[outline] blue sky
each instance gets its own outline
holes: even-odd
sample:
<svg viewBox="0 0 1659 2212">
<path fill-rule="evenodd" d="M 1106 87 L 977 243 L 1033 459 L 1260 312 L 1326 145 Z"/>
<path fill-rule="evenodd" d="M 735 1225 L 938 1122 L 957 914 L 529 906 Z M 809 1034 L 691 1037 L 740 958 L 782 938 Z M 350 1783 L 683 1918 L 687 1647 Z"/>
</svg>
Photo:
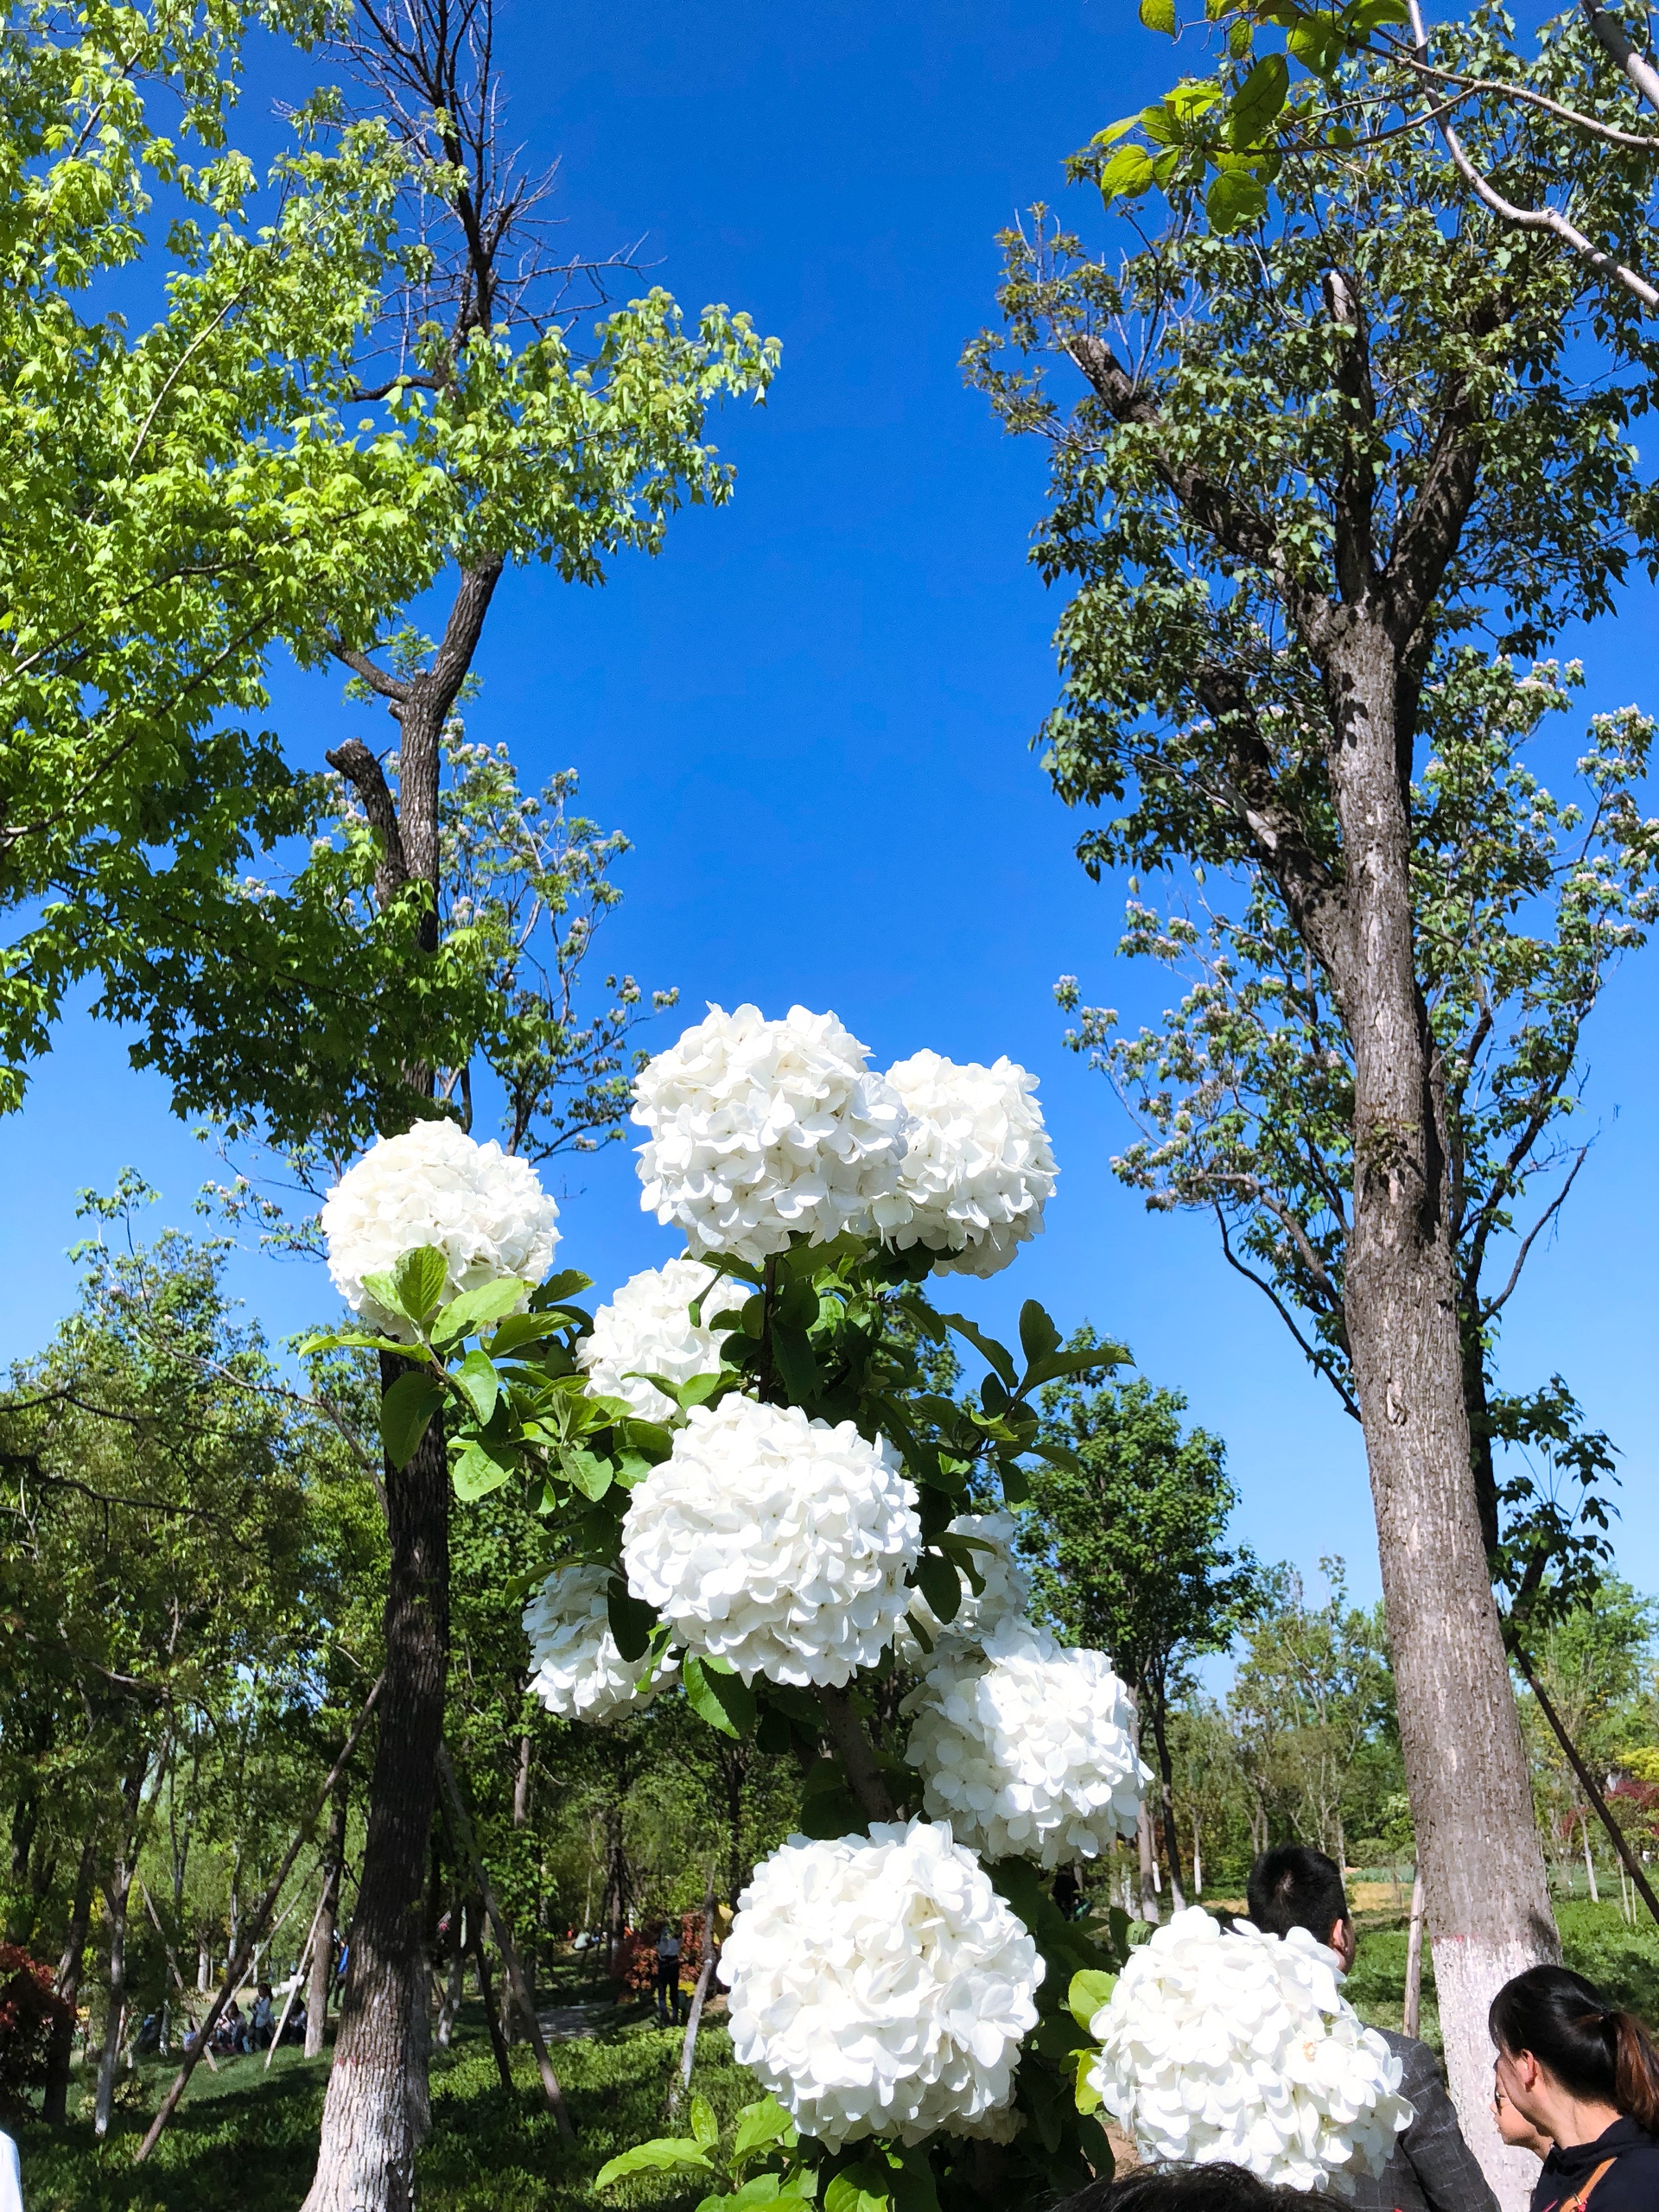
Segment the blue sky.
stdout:
<svg viewBox="0 0 1659 2212">
<path fill-rule="evenodd" d="M 702 1001 L 833 1007 L 884 1063 L 926 1044 L 960 1058 L 1012 1054 L 1038 1071 L 1064 1173 L 1046 1237 L 1006 1277 L 962 1299 L 995 1323 L 1036 1294 L 1066 1327 L 1087 1315 L 1226 1439 L 1243 1499 L 1238 1531 L 1272 1559 L 1344 1554 L 1357 1592 L 1377 1588 L 1361 1440 L 1257 1293 L 1230 1274 L 1203 1222 L 1149 1217 L 1109 1170 L 1128 1131 L 1105 1084 L 1064 1051 L 1050 987 L 1064 970 L 1134 1024 L 1166 1003 L 1168 981 L 1113 960 L 1122 888 L 1091 887 L 1069 853 L 1077 826 L 1052 799 L 1026 742 L 1052 696 L 1050 632 L 1058 612 L 1024 557 L 1043 493 L 1041 453 L 1001 438 L 956 366 L 963 341 L 994 315 L 997 230 L 1033 199 L 1064 200 L 1063 155 L 1161 86 L 1169 51 L 1104 0 L 783 9 L 727 0 L 690 12 L 646 0 L 503 7 L 512 129 L 537 162 L 559 156 L 570 251 L 601 252 L 634 242 L 688 309 L 725 300 L 784 341 L 784 368 L 766 410 L 734 410 L 715 431 L 740 474 L 731 507 L 678 518 L 661 559 L 622 565 L 602 592 L 563 588 L 542 570 L 509 579 L 491 617 L 472 732 L 510 742 L 527 783 L 575 766 L 586 810 L 635 841 L 598 958 Z M 1518 1387 L 1560 1370 L 1625 1452 L 1620 1564 L 1642 1587 L 1657 1589 L 1649 1264 L 1659 1207 L 1653 954 L 1616 978 L 1590 1045 L 1587 1124 L 1601 1132 L 1564 1222 L 1510 1309 L 1503 1372 Z M 166 1194 L 155 1219 L 181 1222 L 211 1161 L 110 1032 L 72 1019 L 19 1116 L 2 1130 L 0 1356 L 35 1349 L 73 1299 L 73 1193 L 134 1165 Z M 671 1249 L 638 1207 L 630 1154 L 620 1148 L 563 1173 L 566 1257 L 607 1284 Z M 388 733 L 329 683 L 278 673 L 274 716 L 296 761 L 355 731 L 379 746 Z M 1573 647 L 1587 660 L 1591 707 L 1640 699 L 1655 601 L 1646 592 Z M 275 1334 L 330 1305 L 317 1270 L 249 1257 L 236 1285 Z"/>
</svg>

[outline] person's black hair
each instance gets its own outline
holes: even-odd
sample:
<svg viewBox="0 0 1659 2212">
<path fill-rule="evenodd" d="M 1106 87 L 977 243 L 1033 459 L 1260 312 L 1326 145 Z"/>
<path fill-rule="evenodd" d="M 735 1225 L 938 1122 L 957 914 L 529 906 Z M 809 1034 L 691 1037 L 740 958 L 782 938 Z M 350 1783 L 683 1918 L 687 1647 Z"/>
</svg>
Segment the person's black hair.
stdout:
<svg viewBox="0 0 1659 2212">
<path fill-rule="evenodd" d="M 1659 2056 L 1645 2028 L 1632 2014 L 1610 2005 L 1590 1980 L 1564 1967 L 1541 1964 L 1526 1970 L 1501 1987 L 1490 2007 L 1489 2027 L 1495 2046 L 1511 2059 L 1528 2052 L 1573 2096 L 1611 2105 L 1652 2133 L 1659 2134 Z"/>
<path fill-rule="evenodd" d="M 1265 2182 L 1242 2166 L 1219 2163 L 1187 2166 L 1134 2168 L 1120 2177 L 1098 2180 L 1053 2208 L 1053 2212 L 1330 2212 L 1329 2199 Z"/>
<path fill-rule="evenodd" d="M 1340 1868 L 1325 1854 L 1304 1845 L 1281 1845 L 1260 1856 L 1249 1872 L 1247 1885 L 1249 1917 L 1259 1929 L 1283 1936 L 1294 1926 L 1307 1929 L 1321 1944 L 1328 1944 L 1336 1923 L 1351 1918 Z"/>
</svg>

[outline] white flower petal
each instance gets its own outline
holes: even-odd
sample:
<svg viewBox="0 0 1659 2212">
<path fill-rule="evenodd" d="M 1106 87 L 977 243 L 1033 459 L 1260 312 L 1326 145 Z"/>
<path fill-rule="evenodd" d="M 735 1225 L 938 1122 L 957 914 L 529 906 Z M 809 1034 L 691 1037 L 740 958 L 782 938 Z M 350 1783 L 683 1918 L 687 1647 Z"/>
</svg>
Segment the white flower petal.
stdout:
<svg viewBox="0 0 1659 2212">
<path fill-rule="evenodd" d="M 1038 2021 L 1034 1996 L 1045 1970 L 1032 1938 L 947 1825 L 918 1821 L 874 1827 L 869 1834 L 823 1842 L 795 1837 L 757 1866 L 721 1956 L 719 1973 L 730 1989 L 730 2025 L 735 2055 L 785 2107 L 801 2131 L 834 2147 L 877 2133 L 917 2143 L 938 2130 L 1008 2140 L 1018 2123 L 1010 2101 L 1021 2041 Z"/>
<path fill-rule="evenodd" d="M 1242 1922 L 1226 1932 L 1199 1906 L 1178 1913 L 1130 1955 L 1109 1999 L 1090 2024 L 1103 2049 L 1089 2075 L 1107 2108 L 1150 2158 L 1177 2164 L 1240 2163 L 1268 2182 L 1352 2196 L 1357 2174 L 1379 2177 L 1414 2109 L 1400 2094 L 1402 2067 L 1379 2035 L 1363 2027 L 1341 1993 L 1338 1961 L 1303 1929 L 1272 1937 Z"/>
<path fill-rule="evenodd" d="M 505 1154 L 496 1141 L 479 1145 L 449 1120 L 422 1120 L 404 1135 L 381 1140 L 347 1171 L 326 1198 L 321 1213 L 331 1275 L 345 1300 L 376 1331 L 412 1342 L 411 1325 L 381 1308 L 364 1287 L 365 1275 L 389 1272 L 406 1252 L 423 1245 L 442 1249 L 448 1265 L 443 1299 L 508 1276 L 536 1284 L 548 1274 L 558 1240 L 557 1208 L 528 1162 Z"/>
<path fill-rule="evenodd" d="M 696 1407 L 675 1437 L 671 1455 L 636 1485 L 624 1521 L 621 1556 L 631 1591 L 657 1609 L 684 1646 L 728 1659 L 747 1682 L 759 1674 L 791 1686 L 844 1685 L 860 1668 L 877 1663 L 912 1598 L 906 1581 L 921 1553 L 917 1492 L 886 1440 L 868 1442 L 852 1424 L 810 1421 L 800 1408 L 770 1407 L 734 1393 L 713 1408 Z"/>
<path fill-rule="evenodd" d="M 607 1594 L 609 1570 L 592 1565 L 570 1565 L 555 1570 L 524 1610 L 524 1625 L 531 1645 L 531 1691 L 557 1716 L 598 1724 L 647 1702 L 677 1676 L 677 1665 L 669 1661 L 658 1663 L 645 1689 L 636 1689 L 641 1662 L 624 1661 L 611 1633 Z"/>
</svg>

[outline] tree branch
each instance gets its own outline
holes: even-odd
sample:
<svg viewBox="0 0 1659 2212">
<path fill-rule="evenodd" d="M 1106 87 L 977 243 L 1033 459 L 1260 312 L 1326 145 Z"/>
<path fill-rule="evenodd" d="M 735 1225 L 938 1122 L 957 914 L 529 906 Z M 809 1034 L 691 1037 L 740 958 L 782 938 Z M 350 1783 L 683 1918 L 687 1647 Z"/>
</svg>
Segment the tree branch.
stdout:
<svg viewBox="0 0 1659 2212">
<path fill-rule="evenodd" d="M 1219 1201 L 1212 1201 L 1219 1226 L 1224 1256 L 1230 1265 L 1259 1288 L 1269 1300 L 1311 1364 L 1325 1376 L 1340 1399 L 1346 1411 L 1357 1422 L 1362 1419 L 1355 1397 L 1338 1376 L 1329 1354 L 1313 1344 L 1300 1329 L 1290 1311 L 1269 1281 L 1240 1260 L 1232 1249 L 1225 1219 Z"/>
<path fill-rule="evenodd" d="M 383 910 L 410 878 L 396 805 L 378 760 L 359 740 L 353 738 L 334 750 L 325 751 L 325 760 L 355 787 L 370 824 L 382 840 L 382 857 L 376 868 L 375 885 L 377 900 Z"/>
<path fill-rule="evenodd" d="M 868 1821 L 889 1822 L 897 1819 L 897 1808 L 878 1766 L 874 1753 L 847 1689 L 822 1686 L 817 1694 L 824 1719 L 825 1734 L 840 1759 L 854 1798 Z"/>
<path fill-rule="evenodd" d="M 1496 1299 L 1482 1305 L 1478 1310 L 1483 1324 L 1500 1311 L 1516 1288 L 1531 1249 L 1537 1237 L 1564 1205 L 1590 1148 L 1587 1145 L 1581 1149 L 1561 1189 L 1522 1241 L 1513 1268 L 1503 1291 Z"/>
</svg>

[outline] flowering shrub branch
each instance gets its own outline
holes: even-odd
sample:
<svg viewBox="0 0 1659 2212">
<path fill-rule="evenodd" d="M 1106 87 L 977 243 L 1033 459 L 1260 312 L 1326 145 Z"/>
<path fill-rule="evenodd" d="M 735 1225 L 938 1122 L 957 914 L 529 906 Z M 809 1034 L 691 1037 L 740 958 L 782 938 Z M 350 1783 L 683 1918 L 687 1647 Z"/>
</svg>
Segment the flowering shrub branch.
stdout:
<svg viewBox="0 0 1659 2212">
<path fill-rule="evenodd" d="M 754 1870 L 721 1959 L 736 2051 L 768 2092 L 722 2152 L 711 2114 L 694 2103 L 692 2135 L 643 2145 L 604 2169 L 601 2186 L 648 2169 L 709 2176 L 741 2203 L 815 2198 L 829 2212 L 936 2212 L 940 2183 L 961 2197 L 1071 2190 L 1110 2165 L 1107 2140 L 1077 2082 L 1099 2056 L 1087 2029 L 1128 1948 L 1125 1916 L 1071 1923 L 1047 1894 L 1046 1874 L 1133 1831 L 1145 1772 L 1133 1747 L 1127 1692 L 1102 1653 L 1061 1649 L 1026 1616 L 1030 1588 L 1014 1543 L 1033 1459 L 1076 1465 L 1039 1431 L 1039 1391 L 1126 1356 L 1109 1345 L 1072 1351 L 1035 1300 L 1020 1309 L 1017 1352 L 925 1294 L 930 1274 L 997 1271 L 1039 1226 L 1056 1173 L 1029 1075 L 1007 1063 L 968 1069 L 924 1053 L 881 1077 L 836 1018 L 797 1009 L 778 1022 L 749 1007 L 710 1014 L 643 1071 L 635 1087 L 645 1206 L 685 1235 L 686 1255 L 635 1276 L 594 1314 L 574 1302 L 588 1281 L 567 1270 L 533 1284 L 515 1256 L 556 1233 L 492 1147 L 386 1161 L 395 1139 L 354 1167 L 328 1204 L 346 1232 L 330 1254 L 337 1281 L 379 1327 L 336 1336 L 405 1362 L 384 1395 L 386 1450 L 403 1465 L 440 1416 L 460 1498 L 521 1482 L 547 1524 L 547 1549 L 525 1616 L 535 1690 L 555 1713 L 600 1724 L 677 1685 L 708 1726 L 798 1758 L 804 1776 L 798 1833 Z M 954 1338 L 985 1363 L 976 1391 L 960 1400 L 931 1384 L 927 1353 Z M 384 1268 L 360 1252 L 423 1222 L 435 1232 Z"/>
</svg>

